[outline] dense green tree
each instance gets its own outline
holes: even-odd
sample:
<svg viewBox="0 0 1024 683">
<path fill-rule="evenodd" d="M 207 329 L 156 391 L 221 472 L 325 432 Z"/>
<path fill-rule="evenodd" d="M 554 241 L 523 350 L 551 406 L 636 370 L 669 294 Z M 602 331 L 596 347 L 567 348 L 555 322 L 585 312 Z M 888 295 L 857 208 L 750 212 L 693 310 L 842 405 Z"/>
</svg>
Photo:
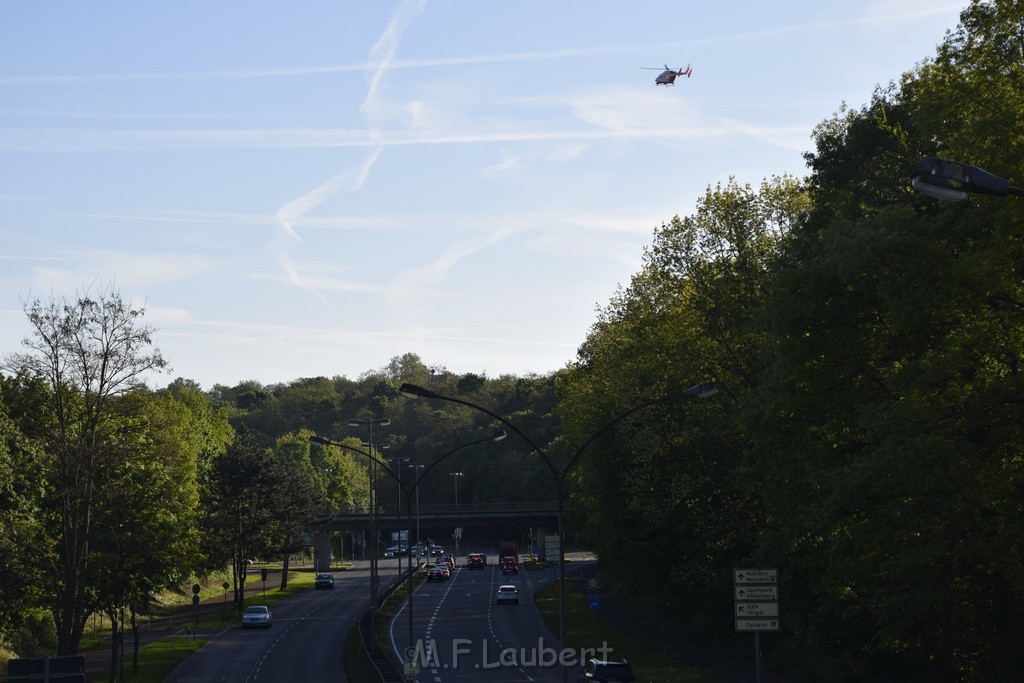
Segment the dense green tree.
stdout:
<svg viewBox="0 0 1024 683">
<path fill-rule="evenodd" d="M 767 521 L 758 551 L 763 561 L 784 566 L 787 624 L 801 652 L 792 658 L 810 679 L 1013 680 L 1020 669 L 1022 606 L 1020 500 L 1024 485 L 1021 453 L 1022 345 L 1021 235 L 1024 213 L 1020 204 L 980 197 L 961 205 L 942 205 L 908 190 L 906 178 L 919 157 L 932 154 L 960 159 L 1018 178 L 1024 177 L 1017 121 L 1022 119 L 1020 38 L 1024 9 L 1014 2 L 974 2 L 940 48 L 938 58 L 905 76 L 900 87 L 877 92 L 870 105 L 827 122 L 816 131 L 816 153 L 808 155 L 815 212 L 792 235 L 774 269 L 774 285 L 765 314 L 771 359 L 745 406 L 752 446 L 746 486 L 762 489 Z"/>
<path fill-rule="evenodd" d="M 204 539 L 207 553 L 230 564 L 232 571 L 235 603 L 241 605 L 249 561 L 276 554 L 281 548 L 273 533 L 276 511 L 272 504 L 275 493 L 277 468 L 272 453 L 258 444 L 248 431 L 241 431 L 227 448 L 225 452 L 214 459 L 210 481 L 202 497 Z"/>
<path fill-rule="evenodd" d="M 317 498 L 316 474 L 310 456 L 309 431 L 283 436 L 278 439 L 273 450 L 273 477 L 275 484 L 267 504 L 274 511 L 274 519 L 268 530 L 272 547 L 283 560 L 283 570 L 281 574 L 281 590 L 285 589 L 287 585 L 290 555 L 303 549 L 302 534 L 312 528 L 316 512 Z"/>
<path fill-rule="evenodd" d="M 22 640 L 17 634 L 30 625 L 31 614 L 48 604 L 41 585 L 35 578 L 34 559 L 46 546 L 43 524 L 45 496 L 44 458 L 40 445 L 22 433 L 16 421 L 9 413 L 7 401 L 21 402 L 25 393 L 32 390 L 31 384 L 0 376 L 0 641 Z"/>
<path fill-rule="evenodd" d="M 755 314 L 765 299 L 769 268 L 788 229 L 807 212 L 807 199 L 793 179 L 780 178 L 764 183 L 758 191 L 733 183 L 708 190 L 693 217 L 677 218 L 657 229 L 642 269 L 602 312 L 581 349 L 578 361 L 559 381 L 559 412 L 565 425 L 564 450 L 577 450 L 594 434 L 602 435 L 585 454 L 576 473 L 573 504 L 610 580 L 664 614 L 690 614 L 693 633 L 726 635 L 726 629 L 709 628 L 709 615 L 728 612 L 727 598 L 718 588 L 724 575 L 752 548 L 756 537 L 757 498 L 737 488 L 735 473 L 743 465 L 743 433 L 732 408 L 762 367 L 764 335 L 755 325 Z M 604 432 L 618 416 L 645 402 L 676 394 L 697 382 L 718 380 L 725 390 L 705 404 L 660 404 L 649 407 Z"/>
<path fill-rule="evenodd" d="M 24 306 L 32 334 L 22 342 L 29 351 L 10 357 L 6 367 L 47 382 L 50 392 L 40 420 L 46 423 L 39 433 L 46 449 L 48 486 L 54 497 L 49 507 L 48 532 L 56 547 L 57 564 L 44 566 L 45 584 L 54 588 L 53 609 L 58 635 L 58 655 L 76 653 L 88 613 L 90 545 L 93 537 L 94 506 L 102 473 L 118 466 L 116 449 L 109 448 L 123 421 L 117 410 L 117 398 L 136 387 L 147 373 L 167 366 L 158 349 L 152 348 L 152 328 L 140 322 L 145 310 L 135 308 L 110 286 L 93 295 L 88 292 L 73 299 L 32 300 Z"/>
</svg>

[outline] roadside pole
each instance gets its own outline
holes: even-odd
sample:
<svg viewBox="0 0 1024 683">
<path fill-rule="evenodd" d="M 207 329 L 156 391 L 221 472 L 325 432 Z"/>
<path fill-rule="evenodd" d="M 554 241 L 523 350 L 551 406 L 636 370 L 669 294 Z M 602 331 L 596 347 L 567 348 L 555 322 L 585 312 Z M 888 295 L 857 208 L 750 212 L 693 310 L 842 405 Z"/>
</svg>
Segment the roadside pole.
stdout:
<svg viewBox="0 0 1024 683">
<path fill-rule="evenodd" d="M 755 681 L 761 683 L 762 675 L 761 631 L 778 631 L 780 626 L 779 615 L 778 569 L 734 569 L 734 612 L 735 628 L 737 632 L 746 631 L 754 633 L 755 665 Z"/>
</svg>

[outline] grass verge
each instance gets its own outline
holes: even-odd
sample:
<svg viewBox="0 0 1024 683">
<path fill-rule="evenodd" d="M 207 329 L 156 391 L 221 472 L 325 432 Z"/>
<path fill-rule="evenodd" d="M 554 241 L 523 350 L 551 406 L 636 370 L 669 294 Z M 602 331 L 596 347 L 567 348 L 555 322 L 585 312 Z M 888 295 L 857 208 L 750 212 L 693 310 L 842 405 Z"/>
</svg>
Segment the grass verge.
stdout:
<svg viewBox="0 0 1024 683">
<path fill-rule="evenodd" d="M 139 673 L 133 674 L 131 670 L 131 661 L 130 648 L 126 645 L 127 652 L 122 680 L 133 683 L 162 683 L 173 670 L 186 658 L 205 644 L 206 640 L 180 637 L 169 637 L 141 646 L 139 653 Z M 99 681 L 109 680 L 109 669 L 104 671 L 95 679 Z"/>
<path fill-rule="evenodd" d="M 713 683 L 716 679 L 697 669 L 692 668 L 653 650 L 602 618 L 599 611 L 591 610 L 586 599 L 571 581 L 566 587 L 566 638 L 568 646 L 574 648 L 597 648 L 606 643 L 612 650 L 608 657 L 628 659 L 639 681 L 645 683 Z M 547 585 L 535 593 L 535 601 L 549 630 L 557 635 L 559 618 L 558 582 Z"/>
</svg>

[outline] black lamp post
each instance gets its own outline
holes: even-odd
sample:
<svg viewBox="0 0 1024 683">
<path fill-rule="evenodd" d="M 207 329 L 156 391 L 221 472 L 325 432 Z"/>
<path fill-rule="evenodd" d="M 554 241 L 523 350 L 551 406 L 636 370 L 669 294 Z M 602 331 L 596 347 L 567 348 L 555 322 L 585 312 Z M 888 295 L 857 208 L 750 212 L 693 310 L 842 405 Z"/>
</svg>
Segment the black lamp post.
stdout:
<svg viewBox="0 0 1024 683">
<path fill-rule="evenodd" d="M 406 383 L 400 386 L 400 391 L 405 397 L 436 399 L 464 405 L 482 412 L 499 421 L 520 436 L 543 460 L 556 479 L 557 485 L 557 511 L 559 542 L 559 639 L 561 647 L 565 648 L 565 555 L 564 504 L 567 475 L 578 461 L 583 452 L 602 434 L 636 412 L 652 405 L 683 399 L 701 399 L 709 397 L 718 392 L 717 384 L 709 383 L 696 385 L 680 393 L 642 403 L 616 416 L 593 433 L 575 452 L 562 470 L 558 469 L 546 452 L 512 422 L 486 408 L 462 399 L 442 395 L 425 388 Z M 562 671 L 563 682 L 566 678 L 567 669 L 563 664 Z"/>
<path fill-rule="evenodd" d="M 463 444 L 443 454 L 432 463 L 424 468 L 411 487 L 407 488 L 401 480 L 398 468 L 394 472 L 383 462 L 370 453 L 314 435 L 309 437 L 309 441 L 314 444 L 336 447 L 352 451 L 370 459 L 371 465 L 378 464 L 391 476 L 396 479 L 401 490 L 406 494 L 406 518 L 407 528 L 411 528 L 412 493 L 418 490 L 419 484 L 432 468 L 449 456 L 458 451 L 471 446 L 491 441 L 495 442 L 503 440 L 506 436 L 505 431 L 498 431 L 487 437 Z M 414 582 L 415 571 L 412 566 L 412 560 L 410 556 L 410 567 L 408 581 L 408 630 L 409 648 L 414 647 L 413 610 Z M 373 614 L 377 607 L 375 603 L 371 605 L 371 627 L 373 622 Z M 371 646 L 375 640 L 371 638 Z"/>
<path fill-rule="evenodd" d="M 1024 196 L 1024 189 L 1012 186 L 1005 180 L 974 166 L 932 157 L 920 160 L 911 178 L 911 184 L 917 190 L 931 197 L 948 201 L 962 201 L 970 194 L 984 194 L 1000 196 L 1011 195 Z"/>
<path fill-rule="evenodd" d="M 370 486 L 369 509 L 372 550 L 370 556 L 370 597 L 372 608 L 371 612 L 370 625 L 372 632 L 374 625 L 374 614 L 377 608 L 379 581 L 379 574 L 377 558 L 379 548 L 376 509 L 376 466 L 380 461 L 371 455 L 364 454 L 371 458 L 370 469 Z M 349 427 L 367 426 L 369 433 L 368 441 L 371 445 L 371 452 L 373 448 L 373 434 L 374 426 L 390 426 L 390 420 L 385 418 L 377 419 L 353 419 L 348 422 Z"/>
</svg>

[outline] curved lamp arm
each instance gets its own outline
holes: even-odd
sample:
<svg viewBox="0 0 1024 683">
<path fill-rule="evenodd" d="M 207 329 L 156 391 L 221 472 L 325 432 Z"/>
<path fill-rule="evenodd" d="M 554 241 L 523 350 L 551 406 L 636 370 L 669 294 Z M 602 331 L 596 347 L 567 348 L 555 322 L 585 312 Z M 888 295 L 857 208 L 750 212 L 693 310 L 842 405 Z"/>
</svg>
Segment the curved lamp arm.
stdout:
<svg viewBox="0 0 1024 683">
<path fill-rule="evenodd" d="M 542 458 L 557 479 L 559 475 L 559 471 L 544 450 L 539 446 L 526 434 L 510 421 L 486 408 L 462 399 L 446 396 L 412 384 L 405 383 L 400 386 L 400 393 L 409 398 L 425 398 L 442 400 L 464 405 L 484 413 L 499 421 L 526 441 L 529 446 Z"/>
<path fill-rule="evenodd" d="M 407 493 L 410 495 L 415 491 L 421 481 L 430 471 L 434 467 L 446 458 L 454 453 L 467 447 L 490 441 L 495 442 L 505 439 L 507 435 L 504 431 L 498 431 L 488 437 L 476 440 L 472 442 L 461 445 L 447 452 L 438 458 L 428 466 L 426 466 L 409 489 Z"/>
<path fill-rule="evenodd" d="M 682 399 L 705 399 L 717 393 L 718 387 L 716 383 L 705 383 L 696 385 L 678 394 L 648 401 L 640 404 L 618 415 L 595 431 L 575 452 L 564 468 L 560 476 L 563 481 L 586 449 L 603 434 L 617 425 L 623 420 L 637 412 L 650 406 Z"/>
<path fill-rule="evenodd" d="M 401 488 L 408 494 L 408 491 L 402 483 L 400 478 L 388 467 L 387 463 L 368 453 L 357 448 L 339 443 L 316 435 L 309 436 L 309 442 L 316 445 L 331 446 L 337 447 L 341 449 L 355 452 L 375 462 L 383 468 L 392 478 L 396 480 Z"/>
</svg>

